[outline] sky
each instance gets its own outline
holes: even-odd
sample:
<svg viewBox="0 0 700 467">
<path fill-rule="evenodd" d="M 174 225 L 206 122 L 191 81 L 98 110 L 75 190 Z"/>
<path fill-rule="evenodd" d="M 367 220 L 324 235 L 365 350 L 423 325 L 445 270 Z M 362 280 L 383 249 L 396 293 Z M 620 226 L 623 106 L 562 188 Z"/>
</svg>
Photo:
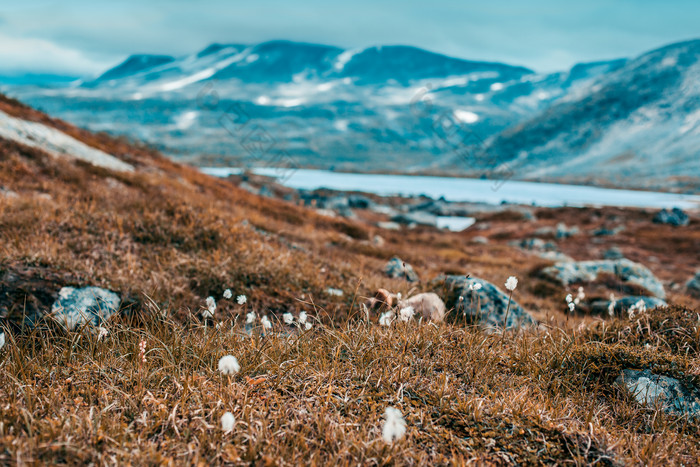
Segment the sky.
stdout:
<svg viewBox="0 0 700 467">
<path fill-rule="evenodd" d="M 355 48 L 377 45 L 406 44 L 466 59 L 497 61 L 524 66 L 543 72 L 567 69 L 575 63 L 634 56 L 669 43 L 700 37 L 700 0 L 592 0 L 582 1 L 552 0 L 432 0 L 428 1 L 402 0 L 246 0 L 100 0 L 0 0 L 0 74 L 47 73 L 85 77 L 97 75 L 134 53 L 184 55 L 200 50 L 210 43 L 255 43 L 277 38 Z"/>
</svg>

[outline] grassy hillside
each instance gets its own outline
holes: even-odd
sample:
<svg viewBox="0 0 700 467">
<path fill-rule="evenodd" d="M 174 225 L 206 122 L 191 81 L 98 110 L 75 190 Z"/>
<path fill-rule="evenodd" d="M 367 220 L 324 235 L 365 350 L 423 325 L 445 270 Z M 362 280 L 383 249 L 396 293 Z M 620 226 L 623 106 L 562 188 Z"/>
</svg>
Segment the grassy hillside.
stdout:
<svg viewBox="0 0 700 467">
<path fill-rule="evenodd" d="M 0 111 L 52 126 L 137 167 L 133 173 L 114 172 L 0 139 L 0 316 L 8 341 L 0 353 L 0 463 L 205 464 L 321 465 L 338 460 L 343 464 L 509 464 L 693 464 L 700 454 L 699 423 L 640 405 L 612 383 L 622 368 L 651 368 L 690 384 L 700 384 L 698 302 L 679 287 L 695 271 L 700 240 L 698 219 L 683 229 L 651 223 L 651 212 L 615 209 L 541 209 L 533 222 L 509 212 L 481 215 L 478 229 L 455 234 L 428 228 L 387 232 L 364 222 L 327 217 L 292 203 L 253 195 L 226 181 L 171 162 L 150 149 L 76 128 L 2 97 Z M 543 280 L 537 271 L 550 263 L 507 244 L 528 237 L 536 230 L 565 222 L 588 233 L 613 219 L 626 230 L 604 238 L 586 234 L 557 241 L 562 252 L 581 260 L 599 256 L 608 246 L 619 245 L 629 259 L 646 262 L 667 286 L 669 301 L 683 306 L 652 311 L 632 319 L 565 313 L 567 289 Z M 403 294 L 430 289 L 429 281 L 441 273 L 470 274 L 500 285 L 511 274 L 521 279 L 513 297 L 543 323 L 535 330 L 490 335 L 475 327 L 400 323 L 388 329 L 363 320 L 359 305 L 380 286 Z M 87 329 L 70 334 L 48 319 L 30 329 L 22 319 L 48 311 L 62 286 L 98 285 L 121 293 L 124 312 L 106 325 L 107 337 Z M 406 436 L 390 446 L 381 439 L 382 415 L 388 405 L 400 409 L 407 422 Z M 395 254 L 414 265 L 423 280 L 416 285 L 384 277 L 382 267 Z M 226 288 L 248 297 L 246 305 L 221 299 L 213 320 L 205 324 L 201 316 L 206 296 L 220 297 Z M 282 312 L 309 313 L 312 329 L 295 329 L 281 323 Z M 270 316 L 274 327 L 245 332 L 244 322 L 249 311 Z M 243 368 L 234 376 L 220 376 L 216 362 L 227 353 L 237 357 Z M 588 295 L 604 297 L 621 286 L 613 281 L 587 288 Z M 227 410 L 238 420 L 231 434 L 222 433 L 219 420 Z M 487 245 L 471 241 L 476 235 L 489 237 Z M 344 291 L 342 297 L 327 293 L 330 286 Z M 138 353 L 145 341 L 145 363 Z"/>
</svg>

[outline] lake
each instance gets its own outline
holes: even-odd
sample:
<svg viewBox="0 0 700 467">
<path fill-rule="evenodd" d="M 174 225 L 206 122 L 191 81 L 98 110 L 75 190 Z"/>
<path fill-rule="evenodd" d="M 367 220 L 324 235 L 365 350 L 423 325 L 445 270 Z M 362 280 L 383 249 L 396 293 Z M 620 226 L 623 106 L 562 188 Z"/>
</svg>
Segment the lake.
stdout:
<svg viewBox="0 0 700 467">
<path fill-rule="evenodd" d="M 428 176 L 343 173 L 323 170 L 299 169 L 293 172 L 281 172 L 281 169 L 269 168 L 253 169 L 256 174 L 276 177 L 282 173 L 284 178 L 280 182 L 287 187 L 310 190 L 324 188 L 341 191 L 355 191 L 371 193 L 382 196 L 398 195 L 407 197 L 422 195 L 426 195 L 434 199 L 444 197 L 447 201 L 495 204 L 508 203 L 551 207 L 574 206 L 606 206 L 648 208 L 669 208 L 676 207 L 693 210 L 700 209 L 700 196 L 657 192 L 602 188 L 587 186 L 518 181 L 508 181 L 499 186 L 494 181 L 474 179 Z M 240 168 L 232 168 L 205 167 L 200 169 L 204 173 L 220 177 L 242 173 Z"/>
</svg>

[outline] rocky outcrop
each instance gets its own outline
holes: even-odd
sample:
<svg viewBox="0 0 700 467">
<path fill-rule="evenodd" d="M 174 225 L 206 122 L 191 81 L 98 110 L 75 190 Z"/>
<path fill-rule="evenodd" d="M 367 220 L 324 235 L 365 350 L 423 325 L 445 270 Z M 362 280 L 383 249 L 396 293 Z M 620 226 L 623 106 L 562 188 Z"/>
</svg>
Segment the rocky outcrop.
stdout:
<svg viewBox="0 0 700 467">
<path fill-rule="evenodd" d="M 665 292 L 662 284 L 649 269 L 642 265 L 626 259 L 617 260 L 578 261 L 569 261 L 559 262 L 542 270 L 542 274 L 546 277 L 559 282 L 564 285 L 575 283 L 595 282 L 601 274 L 608 274 L 616 277 L 623 282 L 640 286 L 647 290 L 655 297 L 665 299 Z"/>
</svg>

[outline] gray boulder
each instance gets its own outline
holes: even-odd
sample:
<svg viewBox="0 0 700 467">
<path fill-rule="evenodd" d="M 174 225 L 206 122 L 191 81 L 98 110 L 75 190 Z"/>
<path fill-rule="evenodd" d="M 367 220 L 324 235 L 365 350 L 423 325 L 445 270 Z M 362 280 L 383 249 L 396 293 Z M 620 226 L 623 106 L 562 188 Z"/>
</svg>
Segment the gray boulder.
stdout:
<svg viewBox="0 0 700 467">
<path fill-rule="evenodd" d="M 654 216 L 653 222 L 661 224 L 667 224 L 675 226 L 687 226 L 689 223 L 689 218 L 687 214 L 680 209 L 676 207 L 671 210 L 663 209 Z"/>
<path fill-rule="evenodd" d="M 411 225 L 423 225 L 437 227 L 437 217 L 427 212 L 423 211 L 416 211 L 412 212 L 407 212 L 398 214 L 392 217 L 391 220 L 402 224 Z"/>
<path fill-rule="evenodd" d="M 493 284 L 482 279 L 462 276 L 450 275 L 438 279 L 436 285 L 443 288 L 445 301 L 447 308 L 452 310 L 453 317 L 458 321 L 464 318 L 468 321 L 491 327 L 503 327 L 509 300 L 509 296 Z M 518 328 L 535 324 L 536 320 L 513 299 L 508 312 L 507 328 Z M 481 288 L 474 290 L 474 284 L 480 284 Z"/>
<path fill-rule="evenodd" d="M 641 300 L 643 301 L 647 309 L 653 309 L 659 307 L 664 307 L 669 305 L 663 300 L 655 297 L 639 296 L 626 296 L 615 300 L 614 313 L 619 315 L 628 311 L 631 307 L 635 305 Z M 608 313 L 611 302 L 608 300 L 594 300 L 591 304 L 591 309 L 593 313 L 603 314 Z"/>
<path fill-rule="evenodd" d="M 572 283 L 589 282 L 595 282 L 600 274 L 607 274 L 614 275 L 623 282 L 642 286 L 658 298 L 665 299 L 665 293 L 662 283 L 644 266 L 627 259 L 620 259 L 616 260 L 572 261 L 559 262 L 542 270 L 542 274 L 546 277 L 559 282 L 566 286 Z"/>
<path fill-rule="evenodd" d="M 419 281 L 419 277 L 410 264 L 403 262 L 399 257 L 394 257 L 389 261 L 385 267 L 384 271 L 386 275 L 392 278 L 398 278 L 405 279 L 409 282 L 415 282 Z"/>
<path fill-rule="evenodd" d="M 698 271 L 694 277 L 688 281 L 686 285 L 688 294 L 697 298 L 700 298 L 700 271 Z"/>
<path fill-rule="evenodd" d="M 59 291 L 59 296 L 52 306 L 52 316 L 69 330 L 74 330 L 86 324 L 97 326 L 118 311 L 121 301 L 120 296 L 111 291 L 97 287 L 86 287 L 82 288 L 64 287 Z"/>
<path fill-rule="evenodd" d="M 655 375 L 649 369 L 644 370 L 624 369 L 616 380 L 617 384 L 635 398 L 640 405 L 662 408 L 665 412 L 676 415 L 686 415 L 693 417 L 700 415 L 700 390 L 684 385 L 677 379 L 662 375 Z"/>
</svg>

